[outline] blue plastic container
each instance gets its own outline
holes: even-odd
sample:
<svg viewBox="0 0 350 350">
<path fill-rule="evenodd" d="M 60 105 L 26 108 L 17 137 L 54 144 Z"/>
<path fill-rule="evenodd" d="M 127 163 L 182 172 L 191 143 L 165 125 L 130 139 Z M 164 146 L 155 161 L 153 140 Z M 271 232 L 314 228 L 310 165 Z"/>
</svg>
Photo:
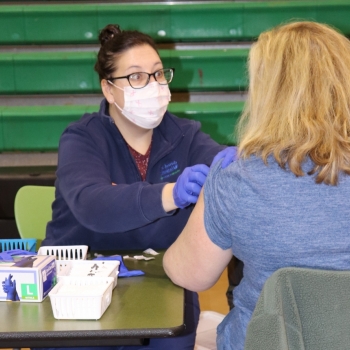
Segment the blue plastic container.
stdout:
<svg viewBox="0 0 350 350">
<path fill-rule="evenodd" d="M 36 252 L 36 245 L 37 239 L 31 238 L 29 239 L 0 239 L 0 253 L 5 251 L 17 249 L 24 250 L 31 252 Z"/>
</svg>

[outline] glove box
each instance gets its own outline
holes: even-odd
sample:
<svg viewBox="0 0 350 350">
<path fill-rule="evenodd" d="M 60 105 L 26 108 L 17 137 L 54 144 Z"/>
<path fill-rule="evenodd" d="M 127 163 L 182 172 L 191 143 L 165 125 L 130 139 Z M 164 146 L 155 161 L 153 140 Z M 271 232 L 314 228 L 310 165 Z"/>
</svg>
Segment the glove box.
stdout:
<svg viewBox="0 0 350 350">
<path fill-rule="evenodd" d="M 17 256 L 13 256 L 13 262 L 8 262 L 0 261 L 0 279 L 3 287 L 0 290 L 0 301 L 42 302 L 56 283 L 56 264 L 54 256 L 34 255 L 19 255 Z"/>
</svg>

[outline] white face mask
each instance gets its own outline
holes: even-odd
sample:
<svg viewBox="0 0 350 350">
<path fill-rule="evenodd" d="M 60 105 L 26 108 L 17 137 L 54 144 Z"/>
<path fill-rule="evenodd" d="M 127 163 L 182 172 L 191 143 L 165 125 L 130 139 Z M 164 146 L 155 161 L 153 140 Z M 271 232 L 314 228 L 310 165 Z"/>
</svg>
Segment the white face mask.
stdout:
<svg viewBox="0 0 350 350">
<path fill-rule="evenodd" d="M 107 81 L 112 85 L 119 89 L 124 91 L 124 108 L 122 109 L 114 102 L 116 106 L 128 120 L 141 127 L 147 129 L 153 129 L 159 125 L 165 113 L 171 97 L 170 91 L 168 85 L 161 85 L 156 81 L 151 83 L 140 89 L 135 89 L 130 86 L 127 86 L 123 89 L 113 84 L 111 81 Z"/>
</svg>

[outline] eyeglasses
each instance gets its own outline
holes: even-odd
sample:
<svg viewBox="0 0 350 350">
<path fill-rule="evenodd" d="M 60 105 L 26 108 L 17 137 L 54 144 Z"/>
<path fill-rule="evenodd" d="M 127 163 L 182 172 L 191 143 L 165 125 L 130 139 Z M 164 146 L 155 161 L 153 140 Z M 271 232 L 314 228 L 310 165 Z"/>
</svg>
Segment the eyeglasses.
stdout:
<svg viewBox="0 0 350 350">
<path fill-rule="evenodd" d="M 135 89 L 140 89 L 146 86 L 149 82 L 152 75 L 156 81 L 161 85 L 165 85 L 169 84 L 172 80 L 174 74 L 175 68 L 168 68 L 166 69 L 160 69 L 153 73 L 140 72 L 136 72 L 125 76 L 110 78 L 107 80 L 111 81 L 119 79 L 127 79 L 131 87 Z"/>
</svg>

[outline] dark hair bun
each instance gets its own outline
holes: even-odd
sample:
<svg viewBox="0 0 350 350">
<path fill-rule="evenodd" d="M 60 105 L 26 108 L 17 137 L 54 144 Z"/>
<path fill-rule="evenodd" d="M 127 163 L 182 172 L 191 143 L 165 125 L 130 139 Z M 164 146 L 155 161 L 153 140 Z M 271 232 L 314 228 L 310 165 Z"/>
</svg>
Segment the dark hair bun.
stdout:
<svg viewBox="0 0 350 350">
<path fill-rule="evenodd" d="M 121 31 L 119 25 L 115 24 L 110 24 L 108 25 L 100 31 L 99 37 L 99 41 L 101 45 L 102 46 L 112 39 L 117 35 L 121 33 Z"/>
</svg>

